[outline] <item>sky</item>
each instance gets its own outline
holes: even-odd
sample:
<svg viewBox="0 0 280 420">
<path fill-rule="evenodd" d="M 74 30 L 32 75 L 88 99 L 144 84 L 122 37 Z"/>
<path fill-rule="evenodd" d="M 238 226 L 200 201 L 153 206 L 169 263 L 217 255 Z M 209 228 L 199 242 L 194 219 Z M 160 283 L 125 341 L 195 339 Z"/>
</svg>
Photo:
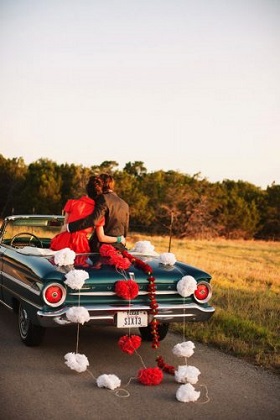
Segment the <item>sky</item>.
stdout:
<svg viewBox="0 0 280 420">
<path fill-rule="evenodd" d="M 27 165 L 41 158 L 51 160 L 59 164 L 67 163 L 89 167 L 107 161 L 116 161 L 121 171 L 127 162 L 141 161 L 148 172 L 173 170 L 193 176 L 197 174 L 213 183 L 226 179 L 246 181 L 262 188 L 280 182 L 280 0 L 17 0 L 0 0 L 0 153 L 7 159 L 22 157 Z"/>
</svg>

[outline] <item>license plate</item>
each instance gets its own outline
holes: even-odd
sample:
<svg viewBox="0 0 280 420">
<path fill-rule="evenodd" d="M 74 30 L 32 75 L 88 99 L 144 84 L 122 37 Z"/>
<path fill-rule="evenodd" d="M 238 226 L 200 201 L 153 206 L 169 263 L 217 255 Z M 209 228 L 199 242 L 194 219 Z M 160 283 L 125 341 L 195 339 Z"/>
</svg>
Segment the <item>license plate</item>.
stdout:
<svg viewBox="0 0 280 420">
<path fill-rule="evenodd" d="M 147 311 L 136 311 L 130 310 L 132 311 L 126 311 L 118 312 L 117 315 L 117 327 L 119 328 L 140 327 L 144 327 L 148 325 L 148 316 Z"/>
</svg>

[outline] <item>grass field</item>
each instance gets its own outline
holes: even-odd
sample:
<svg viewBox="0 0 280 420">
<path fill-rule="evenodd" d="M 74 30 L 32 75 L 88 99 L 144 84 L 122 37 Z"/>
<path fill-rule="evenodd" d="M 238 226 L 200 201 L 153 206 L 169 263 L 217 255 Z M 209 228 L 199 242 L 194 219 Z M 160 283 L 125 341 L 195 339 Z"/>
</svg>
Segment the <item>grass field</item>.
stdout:
<svg viewBox="0 0 280 420">
<path fill-rule="evenodd" d="M 184 240 L 172 239 L 170 251 L 180 260 L 203 269 L 212 275 L 213 296 L 211 302 L 216 311 L 213 317 L 206 323 L 186 323 L 183 327 L 177 323 L 172 326 L 173 330 L 185 334 L 188 339 L 214 346 L 226 352 L 248 361 L 258 366 L 262 366 L 276 373 L 280 373 L 280 242 L 229 240 Z M 136 241 L 149 240 L 157 252 L 168 252 L 169 238 L 131 234 L 128 241 L 128 248 L 131 248 Z"/>
</svg>

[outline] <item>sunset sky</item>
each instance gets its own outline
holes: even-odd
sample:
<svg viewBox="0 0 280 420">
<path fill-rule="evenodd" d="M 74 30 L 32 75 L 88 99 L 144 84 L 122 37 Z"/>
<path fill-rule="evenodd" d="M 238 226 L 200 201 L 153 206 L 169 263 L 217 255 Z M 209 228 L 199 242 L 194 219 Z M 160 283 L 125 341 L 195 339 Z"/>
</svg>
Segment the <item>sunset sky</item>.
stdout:
<svg viewBox="0 0 280 420">
<path fill-rule="evenodd" d="M 0 153 L 6 158 L 23 157 L 27 165 L 43 157 L 59 163 L 80 164 L 87 167 L 111 160 L 117 161 L 121 170 L 127 162 L 142 161 L 149 172 L 157 170 L 174 170 L 191 175 L 198 173 L 212 182 L 228 179 L 247 181 L 264 188 L 275 182 L 280 183 L 280 0 L 43 0 L 0 0 Z"/>
</svg>

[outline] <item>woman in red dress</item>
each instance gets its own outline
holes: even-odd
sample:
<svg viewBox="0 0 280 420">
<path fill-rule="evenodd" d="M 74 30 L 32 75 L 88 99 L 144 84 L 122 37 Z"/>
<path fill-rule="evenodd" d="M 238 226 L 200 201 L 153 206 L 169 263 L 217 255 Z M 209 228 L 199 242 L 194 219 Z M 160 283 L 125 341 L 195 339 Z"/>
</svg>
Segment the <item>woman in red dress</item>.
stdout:
<svg viewBox="0 0 280 420">
<path fill-rule="evenodd" d="M 97 195 L 102 194 L 103 180 L 97 176 L 91 176 L 86 187 L 87 195 L 83 196 L 78 199 L 70 199 L 67 201 L 63 211 L 65 215 L 65 223 L 72 222 L 87 216 L 93 212 Z M 77 253 L 87 253 L 91 252 L 88 239 L 95 227 L 90 227 L 82 230 L 77 231 L 72 233 L 68 232 L 62 232 L 55 236 L 51 241 L 50 248 L 53 250 L 59 250 L 65 248 L 69 248 Z M 119 242 L 125 242 L 125 237 L 114 237 L 105 235 L 103 227 L 106 219 L 103 219 L 96 228 L 96 234 L 100 242 L 112 243 Z"/>
</svg>

